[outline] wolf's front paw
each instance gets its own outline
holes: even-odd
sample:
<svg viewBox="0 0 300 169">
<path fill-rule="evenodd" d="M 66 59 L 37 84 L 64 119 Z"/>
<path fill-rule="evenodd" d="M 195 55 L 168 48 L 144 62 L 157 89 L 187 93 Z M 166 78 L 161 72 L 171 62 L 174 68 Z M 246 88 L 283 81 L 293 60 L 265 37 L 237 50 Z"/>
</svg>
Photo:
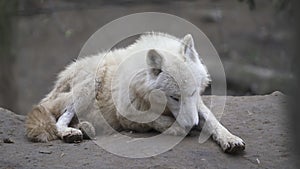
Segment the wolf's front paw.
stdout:
<svg viewBox="0 0 300 169">
<path fill-rule="evenodd" d="M 240 138 L 234 135 L 230 134 L 231 135 L 221 137 L 216 139 L 216 140 L 220 145 L 223 151 L 227 153 L 237 153 L 242 152 L 245 148 L 245 142 Z"/>
<path fill-rule="evenodd" d="M 78 126 L 81 131 L 82 131 L 83 135 L 83 139 L 92 139 L 96 136 L 96 132 L 95 129 L 92 124 L 86 121 L 84 121 L 80 123 L 79 126 Z"/>
<path fill-rule="evenodd" d="M 70 143 L 77 143 L 82 141 L 83 139 L 83 135 L 81 131 L 77 129 L 73 128 L 67 128 L 66 130 L 61 133 L 61 138 L 65 141 L 63 142 Z"/>
</svg>

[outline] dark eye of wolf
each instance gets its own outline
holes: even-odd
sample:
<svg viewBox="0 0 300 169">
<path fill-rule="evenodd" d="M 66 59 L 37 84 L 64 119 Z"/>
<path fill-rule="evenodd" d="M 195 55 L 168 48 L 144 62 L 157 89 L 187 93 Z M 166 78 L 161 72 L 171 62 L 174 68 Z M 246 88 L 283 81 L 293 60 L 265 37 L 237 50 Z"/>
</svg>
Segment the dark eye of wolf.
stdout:
<svg viewBox="0 0 300 169">
<path fill-rule="evenodd" d="M 170 96 L 170 98 L 177 102 L 179 101 L 179 98 L 173 97 L 175 96 Z"/>
</svg>

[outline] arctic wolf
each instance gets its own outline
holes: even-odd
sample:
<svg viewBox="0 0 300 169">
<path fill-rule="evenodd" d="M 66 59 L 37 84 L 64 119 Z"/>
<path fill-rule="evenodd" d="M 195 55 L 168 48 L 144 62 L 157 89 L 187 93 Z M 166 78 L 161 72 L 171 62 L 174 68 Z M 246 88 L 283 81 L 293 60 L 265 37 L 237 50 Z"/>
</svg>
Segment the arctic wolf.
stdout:
<svg viewBox="0 0 300 169">
<path fill-rule="evenodd" d="M 100 114 L 114 131 L 131 130 L 142 132 L 153 130 L 167 134 L 178 135 L 184 135 L 192 129 L 206 125 L 201 131 L 211 135 L 224 151 L 230 153 L 244 150 L 245 144 L 242 139 L 230 133 L 215 117 L 203 102 L 201 98 L 201 93 L 210 82 L 209 73 L 195 49 L 193 37 L 189 33 L 181 39 L 162 33 L 145 33 L 134 43 L 126 48 L 118 49 L 79 59 L 68 66 L 59 75 L 53 90 L 37 105 L 28 114 L 26 125 L 26 136 L 33 141 L 45 142 L 60 138 L 67 142 L 81 141 L 85 137 L 92 137 L 96 134 L 103 134 L 108 130 L 99 116 Z M 135 67 L 140 68 L 132 77 L 127 74 Z M 136 56 L 129 64 L 125 64 L 132 56 Z M 165 107 L 162 103 L 166 103 Z"/>
</svg>

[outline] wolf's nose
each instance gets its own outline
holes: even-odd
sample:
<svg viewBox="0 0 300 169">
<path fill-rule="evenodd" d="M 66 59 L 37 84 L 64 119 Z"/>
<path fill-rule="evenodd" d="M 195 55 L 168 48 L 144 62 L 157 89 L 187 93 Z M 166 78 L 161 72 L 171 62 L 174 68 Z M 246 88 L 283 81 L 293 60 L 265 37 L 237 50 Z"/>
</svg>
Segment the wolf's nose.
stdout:
<svg viewBox="0 0 300 169">
<path fill-rule="evenodd" d="M 198 124 L 194 124 L 196 125 L 193 125 L 192 129 L 193 129 L 197 128 Z"/>
</svg>

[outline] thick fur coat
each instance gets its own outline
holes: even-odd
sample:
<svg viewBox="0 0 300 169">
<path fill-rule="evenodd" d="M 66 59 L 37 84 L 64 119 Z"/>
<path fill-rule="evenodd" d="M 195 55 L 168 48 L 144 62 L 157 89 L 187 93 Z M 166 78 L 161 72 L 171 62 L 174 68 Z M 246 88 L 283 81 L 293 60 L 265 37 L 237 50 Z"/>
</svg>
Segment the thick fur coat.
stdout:
<svg viewBox="0 0 300 169">
<path fill-rule="evenodd" d="M 243 140 L 229 132 L 225 127 L 220 124 L 212 113 L 203 103 L 200 95 L 210 81 L 208 72 L 195 48 L 192 36 L 188 35 L 181 39 L 162 33 L 145 33 L 134 44 L 122 49 L 118 49 L 79 59 L 68 66 L 60 73 L 53 89 L 45 98 L 28 113 L 26 124 L 26 136 L 33 141 L 45 142 L 59 138 L 63 139 L 67 142 L 81 141 L 84 136 L 92 137 L 96 134 L 105 134 L 115 131 L 127 129 L 143 132 L 153 129 L 166 134 L 184 135 L 192 129 L 205 122 L 207 126 L 203 132 L 211 134 L 213 139 L 217 141 L 225 152 L 234 152 L 243 150 L 245 146 Z M 132 77 L 130 72 L 134 72 L 134 68 L 138 70 Z"/>
</svg>

